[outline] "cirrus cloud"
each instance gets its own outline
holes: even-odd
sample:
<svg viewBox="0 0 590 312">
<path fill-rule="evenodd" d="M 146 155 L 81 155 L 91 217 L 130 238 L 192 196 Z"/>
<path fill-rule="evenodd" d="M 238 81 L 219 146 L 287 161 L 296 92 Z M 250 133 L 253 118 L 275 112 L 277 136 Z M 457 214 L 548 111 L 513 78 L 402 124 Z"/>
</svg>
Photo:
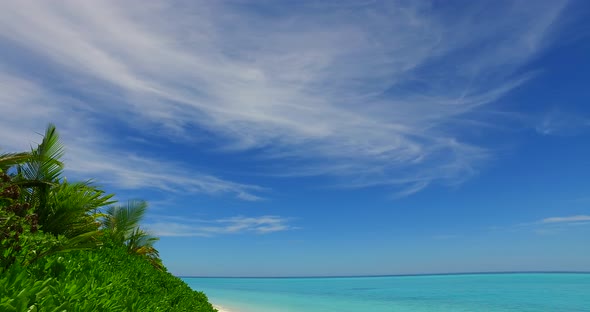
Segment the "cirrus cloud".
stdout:
<svg viewBox="0 0 590 312">
<path fill-rule="evenodd" d="M 175 236 L 185 236 L 183 237 L 197 236 L 208 237 L 220 235 L 249 233 L 260 234 L 266 234 L 297 229 L 289 224 L 290 219 L 278 216 L 266 215 L 267 216 L 251 217 L 238 216 L 227 218 L 214 220 L 210 220 L 183 218 L 176 218 L 172 216 L 161 217 L 162 220 L 145 224 L 146 229 L 160 237 Z"/>
<path fill-rule="evenodd" d="M 546 224 L 566 223 L 570 223 L 589 222 L 590 220 L 590 215 L 573 215 L 575 216 L 557 217 L 552 217 L 546 218 L 540 221 L 541 223 Z"/>
<path fill-rule="evenodd" d="M 196 127 L 207 133 L 220 154 L 256 150 L 261 159 L 272 159 L 276 166 L 263 173 L 281 176 L 328 176 L 334 178 L 334 184 L 349 187 L 385 186 L 397 189 L 399 196 L 410 195 L 436 182 L 458 183 L 472 176 L 494 154 L 485 146 L 471 142 L 464 134 L 464 125 L 472 121 L 487 123 L 489 106 L 531 78 L 533 74 L 517 72 L 550 42 L 552 31 L 567 1 L 518 2 L 509 4 L 474 2 L 452 15 L 428 1 L 387 2 L 292 3 L 286 8 L 267 3 L 264 8 L 248 2 L 91 1 L 61 1 L 57 3 L 26 1 L 0 3 L 0 67 L 5 77 L 21 86 L 0 110 L 0 117 L 21 109 L 22 102 L 32 111 L 49 110 L 54 121 L 72 136 L 82 130 L 94 134 L 105 128 L 100 124 L 119 123 L 155 138 L 177 140 L 196 148 L 192 133 Z M 220 188 L 245 199 L 259 198 L 251 190 L 256 188 L 232 182 L 219 186 L 221 180 L 204 173 L 191 186 L 214 194 Z M 16 133 L 30 128 L 30 123 L 47 122 L 48 114 L 38 113 L 25 126 L 13 121 L 9 127 Z M 135 168 L 140 178 L 115 176 L 120 185 L 131 185 L 149 176 Z M 48 104 L 31 98 L 26 89 L 42 90 L 51 96 Z M 81 154 L 88 154 L 91 146 L 80 144 Z M 116 134 L 102 131 L 109 140 L 118 140 Z M 92 116 L 94 122 L 74 122 Z M 107 156 L 111 149 L 96 152 Z M 124 168 L 132 159 L 115 167 Z"/>
</svg>

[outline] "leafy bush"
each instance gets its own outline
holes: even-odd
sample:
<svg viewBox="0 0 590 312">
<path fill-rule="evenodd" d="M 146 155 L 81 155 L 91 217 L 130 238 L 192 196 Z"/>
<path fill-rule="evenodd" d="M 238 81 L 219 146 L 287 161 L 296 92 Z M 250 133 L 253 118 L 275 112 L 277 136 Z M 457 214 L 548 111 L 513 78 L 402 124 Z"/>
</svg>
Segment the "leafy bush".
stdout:
<svg viewBox="0 0 590 312">
<path fill-rule="evenodd" d="M 0 170 L 0 268 L 7 268 L 13 264 L 25 264 L 34 261 L 34 260 L 61 245 L 59 238 L 38 232 L 37 216 L 28 203 L 20 201 L 20 189 L 17 185 L 13 184 L 9 176 Z"/>
<path fill-rule="evenodd" d="M 111 195 L 88 183 L 69 183 L 62 175 L 63 163 L 59 160 L 64 152 L 54 125 L 50 125 L 41 144 L 29 153 L 0 154 L 0 312 L 9 311 L 181 311 L 215 312 L 204 293 L 191 290 L 184 282 L 165 271 L 158 254 L 152 244 L 158 239 L 139 229 L 139 223 L 147 205 L 143 202 L 131 202 L 125 209 L 118 206 L 111 208 L 112 214 L 101 214 L 100 209 L 113 203 Z"/>
<path fill-rule="evenodd" d="M 0 311 L 196 311 L 215 312 L 204 293 L 194 291 L 178 278 L 166 272 L 157 270 L 144 258 L 131 255 L 122 247 L 105 247 L 88 251 L 76 251 L 48 256 L 26 267 L 15 264 L 0 274 Z"/>
</svg>

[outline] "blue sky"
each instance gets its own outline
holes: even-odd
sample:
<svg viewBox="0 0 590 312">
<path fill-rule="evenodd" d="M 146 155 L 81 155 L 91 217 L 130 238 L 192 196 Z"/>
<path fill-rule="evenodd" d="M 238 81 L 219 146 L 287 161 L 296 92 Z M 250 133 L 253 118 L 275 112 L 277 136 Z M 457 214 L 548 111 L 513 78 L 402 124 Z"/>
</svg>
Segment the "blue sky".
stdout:
<svg viewBox="0 0 590 312">
<path fill-rule="evenodd" d="M 28 150 L 49 122 L 57 124 L 67 148 L 66 171 L 69 180 L 93 178 L 120 200 L 140 198 L 150 201 L 150 211 L 143 225 L 162 238 L 157 246 L 166 265 L 174 274 L 202 276 L 268 276 L 349 275 L 541 270 L 590 271 L 590 88 L 590 42 L 589 5 L 584 1 L 298 1 L 232 1 L 16 1 L 0 3 L 0 148 L 4 151 Z"/>
</svg>

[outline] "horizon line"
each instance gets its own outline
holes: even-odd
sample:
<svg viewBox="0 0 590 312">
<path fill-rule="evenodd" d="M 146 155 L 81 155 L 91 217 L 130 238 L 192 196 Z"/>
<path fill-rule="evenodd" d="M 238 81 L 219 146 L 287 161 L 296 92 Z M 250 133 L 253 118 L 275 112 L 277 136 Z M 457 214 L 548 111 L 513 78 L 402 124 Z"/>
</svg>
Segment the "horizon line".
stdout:
<svg viewBox="0 0 590 312">
<path fill-rule="evenodd" d="M 489 271 L 485 272 L 479 272 L 433 273 L 400 274 L 367 275 L 329 275 L 321 276 L 323 275 L 297 276 L 199 276 L 173 275 L 180 278 L 229 278 L 258 279 L 263 278 L 267 279 L 298 278 L 357 278 L 376 277 L 374 278 L 383 277 L 401 277 L 424 276 L 437 276 L 460 275 L 480 275 L 487 274 L 491 275 L 498 274 L 590 274 L 590 271 Z"/>
</svg>

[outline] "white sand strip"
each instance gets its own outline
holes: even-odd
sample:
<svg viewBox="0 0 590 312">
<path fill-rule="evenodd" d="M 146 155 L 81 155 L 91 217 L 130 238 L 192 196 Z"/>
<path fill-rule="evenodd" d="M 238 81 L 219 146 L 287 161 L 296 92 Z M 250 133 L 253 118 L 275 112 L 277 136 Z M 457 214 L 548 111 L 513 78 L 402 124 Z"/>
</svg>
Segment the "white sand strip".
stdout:
<svg viewBox="0 0 590 312">
<path fill-rule="evenodd" d="M 235 311 L 229 310 L 226 308 L 224 308 L 218 305 L 213 304 L 213 307 L 219 311 L 217 312 L 237 312 Z"/>
</svg>

